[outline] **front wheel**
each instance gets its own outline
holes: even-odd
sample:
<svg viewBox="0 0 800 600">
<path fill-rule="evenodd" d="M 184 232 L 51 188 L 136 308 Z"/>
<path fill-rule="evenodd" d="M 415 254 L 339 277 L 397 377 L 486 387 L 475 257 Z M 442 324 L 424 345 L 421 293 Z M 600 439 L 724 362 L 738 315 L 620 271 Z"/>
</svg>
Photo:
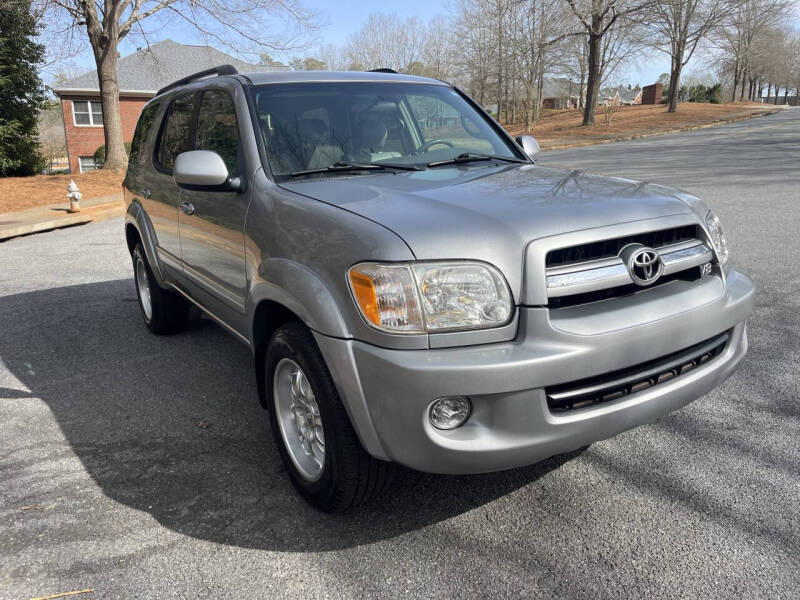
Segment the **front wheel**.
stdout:
<svg viewBox="0 0 800 600">
<path fill-rule="evenodd" d="M 269 413 L 272 430 L 280 455 L 295 488 L 312 505 L 325 512 L 339 512 L 363 503 L 386 486 L 392 464 L 373 458 L 363 449 L 353 428 L 322 356 L 309 330 L 302 324 L 294 322 L 280 327 L 271 338 L 265 356 L 265 387 L 269 395 Z"/>
</svg>

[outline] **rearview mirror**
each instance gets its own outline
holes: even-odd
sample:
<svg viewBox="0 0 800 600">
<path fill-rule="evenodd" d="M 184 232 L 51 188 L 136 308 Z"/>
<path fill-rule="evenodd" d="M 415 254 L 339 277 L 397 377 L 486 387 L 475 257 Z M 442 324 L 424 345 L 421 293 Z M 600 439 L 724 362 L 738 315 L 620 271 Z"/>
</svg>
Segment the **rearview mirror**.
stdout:
<svg viewBox="0 0 800 600">
<path fill-rule="evenodd" d="M 533 161 L 540 151 L 540 146 L 534 137 L 526 134 L 518 136 L 515 140 L 527 156 Z"/>
<path fill-rule="evenodd" d="M 173 171 L 173 179 L 180 187 L 199 190 L 237 190 L 241 187 L 239 178 L 230 179 L 228 170 L 222 158 L 216 152 L 204 150 L 196 150 L 181 153 L 176 158 Z"/>
</svg>

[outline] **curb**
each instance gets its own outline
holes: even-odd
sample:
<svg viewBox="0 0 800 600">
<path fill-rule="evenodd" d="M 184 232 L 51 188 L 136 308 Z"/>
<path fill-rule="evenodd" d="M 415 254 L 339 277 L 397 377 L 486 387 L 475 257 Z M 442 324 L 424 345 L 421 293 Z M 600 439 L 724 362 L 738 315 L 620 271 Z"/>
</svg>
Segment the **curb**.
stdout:
<svg viewBox="0 0 800 600">
<path fill-rule="evenodd" d="M 763 116 L 774 114 L 781 111 L 783 109 L 772 109 L 742 115 L 708 123 L 696 125 L 689 125 L 661 131 L 644 133 L 609 139 L 603 139 L 577 142 L 565 144 L 557 144 L 550 146 L 543 146 L 542 151 L 558 150 L 576 148 L 593 145 L 604 144 L 619 142 L 665 135 L 687 131 L 691 131 L 710 128 L 736 122 L 748 120 Z"/>
<path fill-rule="evenodd" d="M 69 213 L 40 221 L 24 223 L 16 226 L 12 224 L 5 226 L 0 226 L 0 242 L 17 237 L 81 225 L 93 222 L 100 221 L 124 214 L 124 204 L 121 199 L 111 202 L 99 204 L 83 209 L 77 213 Z M 15 213 L 6 213 L 9 217 Z"/>
</svg>

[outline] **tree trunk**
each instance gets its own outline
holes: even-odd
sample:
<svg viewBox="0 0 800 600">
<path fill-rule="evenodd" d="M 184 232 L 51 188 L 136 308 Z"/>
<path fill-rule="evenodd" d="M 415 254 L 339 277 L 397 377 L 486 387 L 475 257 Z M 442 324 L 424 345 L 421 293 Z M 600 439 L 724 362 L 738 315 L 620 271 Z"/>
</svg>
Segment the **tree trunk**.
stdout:
<svg viewBox="0 0 800 600">
<path fill-rule="evenodd" d="M 593 15 L 592 20 L 593 30 L 589 35 L 588 77 L 586 99 L 584 110 L 583 126 L 595 125 L 595 111 L 598 97 L 600 80 L 600 61 L 602 37 L 594 31 L 600 31 L 602 27 L 601 19 Z"/>
<path fill-rule="evenodd" d="M 503 77 L 503 18 L 503 8 L 502 2 L 498 4 L 497 29 L 498 40 L 497 53 L 498 51 L 497 60 L 497 122 L 502 124 L 502 111 Z"/>
<path fill-rule="evenodd" d="M 740 101 L 744 99 L 744 94 L 745 84 L 747 79 L 746 74 L 743 73 L 741 79 L 741 88 L 740 95 L 739 99 Z"/>
<path fill-rule="evenodd" d="M 119 88 L 117 78 L 118 46 L 119 39 L 117 19 L 108 19 L 109 26 L 104 31 L 98 22 L 91 18 L 87 18 L 86 26 L 96 63 L 100 88 L 104 132 L 105 152 L 105 160 L 103 168 L 118 170 L 126 169 L 128 161 L 124 146 L 119 103 Z"/>
<path fill-rule="evenodd" d="M 670 85 L 668 93 L 668 112 L 675 113 L 677 107 L 679 91 L 680 77 L 682 69 L 682 56 L 672 58 L 671 72 L 670 77 Z"/>
</svg>

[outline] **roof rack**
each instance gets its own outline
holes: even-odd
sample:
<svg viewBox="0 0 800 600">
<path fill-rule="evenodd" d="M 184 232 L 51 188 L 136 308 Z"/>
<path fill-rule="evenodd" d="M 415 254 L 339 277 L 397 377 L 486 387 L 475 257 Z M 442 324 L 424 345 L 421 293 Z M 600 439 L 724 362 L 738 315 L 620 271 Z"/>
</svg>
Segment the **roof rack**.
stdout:
<svg viewBox="0 0 800 600">
<path fill-rule="evenodd" d="M 373 69 L 369 70 L 369 72 L 380 73 L 399 74 L 395 70 L 388 68 L 376 68 L 378 69 Z"/>
<path fill-rule="evenodd" d="M 211 75 L 221 76 L 226 75 L 233 75 L 238 74 L 238 70 L 233 66 L 229 64 L 224 64 L 213 68 L 198 72 L 178 80 L 158 90 L 157 95 L 159 95 L 174 88 L 184 85 L 193 81 L 207 77 Z"/>
</svg>

